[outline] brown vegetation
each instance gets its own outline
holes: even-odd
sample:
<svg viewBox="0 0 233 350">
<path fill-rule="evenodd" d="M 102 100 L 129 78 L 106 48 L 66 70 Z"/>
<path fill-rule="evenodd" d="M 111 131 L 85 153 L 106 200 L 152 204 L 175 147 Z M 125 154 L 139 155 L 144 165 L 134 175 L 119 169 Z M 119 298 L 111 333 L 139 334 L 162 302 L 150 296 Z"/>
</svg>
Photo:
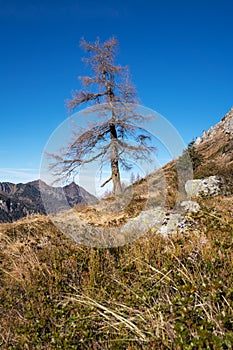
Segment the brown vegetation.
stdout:
<svg viewBox="0 0 233 350">
<path fill-rule="evenodd" d="M 75 244 L 67 237 L 53 226 L 48 217 L 40 216 L 25 219 L 13 224 L 5 224 L 0 226 L 1 235 L 0 320 L 1 345 L 3 349 L 214 349 L 231 349 L 233 345 L 233 288 L 233 268 L 233 230 L 232 213 L 229 207 L 233 197 L 201 200 L 202 212 L 189 217 L 192 228 L 184 234 L 176 234 L 165 239 L 155 233 L 148 233 L 135 242 L 120 248 L 95 249 Z"/>
</svg>

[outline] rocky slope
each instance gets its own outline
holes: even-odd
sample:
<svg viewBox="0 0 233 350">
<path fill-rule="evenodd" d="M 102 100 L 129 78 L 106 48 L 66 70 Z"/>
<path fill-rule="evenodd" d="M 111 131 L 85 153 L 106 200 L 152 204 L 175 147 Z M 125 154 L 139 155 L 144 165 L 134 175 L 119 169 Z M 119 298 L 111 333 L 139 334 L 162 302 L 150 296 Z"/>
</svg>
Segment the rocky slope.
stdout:
<svg viewBox="0 0 233 350">
<path fill-rule="evenodd" d="M 41 196 L 40 190 L 41 186 L 53 203 L 52 212 L 57 212 L 63 208 L 63 199 L 64 193 L 68 203 L 72 207 L 79 204 L 88 204 L 98 200 L 84 189 L 73 182 L 63 188 L 59 187 L 56 188 L 49 186 L 45 183 L 39 180 L 23 184 L 15 184 L 7 182 L 0 183 L 0 222 L 11 222 L 32 214 L 46 214 Z"/>
<path fill-rule="evenodd" d="M 93 227 L 114 228 L 134 222 L 134 218 L 138 217 L 137 224 L 141 221 L 141 216 L 149 214 L 150 219 L 145 218 L 149 225 L 152 224 L 153 216 L 150 211 L 154 212 L 160 208 L 159 214 L 162 218 L 167 215 L 170 218 L 179 213 L 183 203 L 190 205 L 190 201 L 183 202 L 197 196 L 189 193 L 194 190 L 198 183 L 199 192 L 203 193 L 207 197 L 219 196 L 223 197 L 232 198 L 233 192 L 233 107 L 222 119 L 221 121 L 211 128 L 208 132 L 204 132 L 203 136 L 198 138 L 192 147 L 196 150 L 190 153 L 191 160 L 195 162 L 193 177 L 199 179 L 194 182 L 190 178 L 186 178 L 186 174 L 185 169 L 187 166 L 187 162 L 182 160 L 183 155 L 177 159 L 170 162 L 160 169 L 126 189 L 123 195 L 116 199 L 112 197 L 101 201 L 93 207 L 88 207 L 74 214 L 75 219 L 77 224 L 77 216 L 88 225 L 92 225 Z M 192 181 L 191 189 L 187 187 L 190 183 L 186 181 Z M 72 212 L 70 218 L 66 223 L 70 225 Z M 184 168 L 179 174 L 178 169 Z M 82 232 L 83 226 L 81 230 L 75 230 L 78 232 Z M 196 158 L 201 161 L 196 163 Z"/>
<path fill-rule="evenodd" d="M 231 175 L 233 172 L 233 107 L 224 117 L 223 117 L 221 121 L 214 126 L 211 127 L 208 131 L 204 131 L 202 137 L 198 137 L 195 142 L 194 146 L 198 152 L 202 155 L 203 159 L 202 163 L 195 173 L 196 177 L 201 178 L 206 176 L 215 175 Z"/>
</svg>

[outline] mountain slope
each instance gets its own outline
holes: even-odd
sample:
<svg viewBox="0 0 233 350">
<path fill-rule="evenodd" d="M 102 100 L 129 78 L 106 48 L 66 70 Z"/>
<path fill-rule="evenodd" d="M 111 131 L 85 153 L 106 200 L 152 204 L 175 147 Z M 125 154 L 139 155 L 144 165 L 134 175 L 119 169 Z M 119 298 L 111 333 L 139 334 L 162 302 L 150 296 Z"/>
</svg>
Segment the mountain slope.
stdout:
<svg viewBox="0 0 233 350">
<path fill-rule="evenodd" d="M 202 137 L 198 137 L 195 142 L 194 146 L 198 152 L 202 155 L 203 161 L 199 168 L 196 172 L 196 177 L 202 177 L 212 175 L 226 175 L 226 173 L 231 174 L 233 173 L 233 107 L 224 117 L 223 117 L 221 121 L 207 131 L 208 132 L 204 131 Z"/>
<path fill-rule="evenodd" d="M 84 189 L 73 182 L 67 186 L 54 188 L 39 180 L 35 181 L 24 184 L 14 184 L 7 182 L 0 183 L 0 222 L 11 222 L 32 214 L 46 214 L 46 213 L 41 196 L 41 186 L 53 204 L 50 212 L 56 212 L 63 209 L 63 202 L 62 198 L 65 196 L 68 203 L 71 207 L 80 204 L 88 204 L 98 200 Z"/>
<path fill-rule="evenodd" d="M 191 162 L 194 162 L 193 154 L 201 159 L 198 165 L 193 164 L 193 171 L 185 172 L 188 164 L 186 157 L 186 152 L 180 157 L 170 162 L 143 179 L 126 189 L 123 196 L 117 199 L 112 197 L 100 202 L 93 208 L 85 208 L 80 215 L 87 223 L 96 224 L 103 222 L 107 225 L 113 225 L 117 222 L 124 223 L 130 218 L 137 216 L 143 210 L 150 210 L 157 206 L 161 206 L 170 211 L 186 197 L 185 190 L 185 183 L 189 178 L 185 177 L 190 175 L 194 178 L 204 178 L 213 175 L 221 177 L 225 194 L 229 195 L 233 194 L 233 107 L 222 119 L 221 121 L 214 126 L 208 131 L 204 133 L 202 137 L 198 137 L 193 146 L 194 151 L 188 152 Z M 129 196 L 131 198 L 126 205 L 126 201 Z M 108 214 L 112 211 L 112 215 Z"/>
<path fill-rule="evenodd" d="M 217 197 L 197 198 L 201 211 L 187 216 L 188 224 L 186 232 L 178 229 L 176 234 L 165 237 L 153 229 L 136 240 L 121 247 L 112 247 L 108 249 L 92 249 L 71 240 L 63 230 L 59 230 L 52 222 L 50 216 L 36 216 L 25 218 L 10 224 L 0 224 L 0 345 L 5 349 L 143 349 L 147 350 L 190 349 L 233 349 L 233 343 L 233 272 L 232 268 L 233 254 L 232 230 L 233 226 L 233 195 L 221 195 Z M 87 207 L 76 213 L 94 225 L 101 224 L 106 226 L 119 224 L 127 218 L 138 215 L 140 211 L 160 205 L 163 199 L 168 207 L 173 205 L 177 194 L 177 159 L 169 163 L 161 169 L 136 183 L 126 190 L 133 192 L 129 203 L 123 197 L 116 201 L 110 197 L 93 207 Z M 232 172 L 224 173 L 232 167 L 232 131 L 231 127 L 232 117 L 231 113 L 194 144 L 196 150 L 202 157 L 202 161 L 195 169 L 194 176 L 213 175 L 212 171 L 221 176 L 226 176 L 232 180 Z M 59 189 L 54 189 L 44 183 L 32 182 L 28 187 L 6 183 L 0 184 L 1 188 L 0 199 L 10 208 L 9 204 L 15 205 L 20 198 L 26 198 L 32 191 L 35 199 L 39 186 L 44 186 L 59 200 Z M 76 191 L 80 195 L 83 191 L 72 184 L 65 190 L 70 201 L 74 200 Z M 167 186 L 166 191 L 161 190 L 162 179 Z M 103 209 L 107 206 L 102 203 L 107 203 L 109 219 Z M 119 211 L 124 204 L 126 209 Z M 23 203 L 31 203 L 29 199 Z"/>
</svg>

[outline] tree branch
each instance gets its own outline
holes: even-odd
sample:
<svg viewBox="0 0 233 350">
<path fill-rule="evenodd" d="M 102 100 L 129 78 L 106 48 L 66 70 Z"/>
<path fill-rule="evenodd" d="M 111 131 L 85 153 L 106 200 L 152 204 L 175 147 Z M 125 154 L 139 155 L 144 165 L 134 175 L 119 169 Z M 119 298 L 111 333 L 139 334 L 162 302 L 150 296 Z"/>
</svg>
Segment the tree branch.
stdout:
<svg viewBox="0 0 233 350">
<path fill-rule="evenodd" d="M 100 187 L 102 188 L 103 187 L 109 182 L 112 180 L 112 176 L 104 182 Z"/>
</svg>

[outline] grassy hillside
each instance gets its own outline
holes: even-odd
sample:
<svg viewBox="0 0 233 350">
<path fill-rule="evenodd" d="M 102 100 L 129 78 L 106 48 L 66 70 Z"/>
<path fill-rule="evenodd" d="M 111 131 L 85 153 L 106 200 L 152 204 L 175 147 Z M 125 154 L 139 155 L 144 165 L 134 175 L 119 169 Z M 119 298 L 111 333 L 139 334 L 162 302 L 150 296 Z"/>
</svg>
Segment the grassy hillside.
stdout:
<svg viewBox="0 0 233 350">
<path fill-rule="evenodd" d="M 74 244 L 53 226 L 48 217 L 40 216 L 21 220 L 13 224 L 0 225 L 1 238 L 0 251 L 1 268 L 0 273 L 0 343 L 2 349 L 233 349 L 233 242 L 232 197 L 216 197 L 216 198 L 201 200 L 202 211 L 189 217 L 190 228 L 187 232 L 166 238 L 151 232 L 132 243 L 120 248 L 102 249 L 93 249 Z"/>
<path fill-rule="evenodd" d="M 155 229 L 133 242 L 121 247 L 104 249 L 90 248 L 73 242 L 53 225 L 48 216 L 37 216 L 24 219 L 11 224 L 0 224 L 0 348 L 5 349 L 45 349 L 92 349 L 96 350 L 115 349 L 136 349 L 155 350 L 162 349 L 186 350 L 197 349 L 224 350 L 233 348 L 233 157 L 233 149 L 231 128 L 233 109 L 222 121 L 209 131 L 207 136 L 189 150 L 194 166 L 194 177 L 201 178 L 211 175 L 224 176 L 227 189 L 222 196 L 211 198 L 199 198 L 200 212 L 188 216 L 186 230 L 166 237 L 156 234 Z M 94 227 L 99 226 L 109 228 L 122 225 L 142 211 L 160 206 L 169 211 L 183 198 L 187 163 L 184 155 L 179 159 L 171 162 L 158 171 L 128 188 L 124 194 L 117 199 L 108 198 L 91 207 L 76 208 L 75 215 Z M 178 168 L 183 170 L 180 178 Z"/>
</svg>

